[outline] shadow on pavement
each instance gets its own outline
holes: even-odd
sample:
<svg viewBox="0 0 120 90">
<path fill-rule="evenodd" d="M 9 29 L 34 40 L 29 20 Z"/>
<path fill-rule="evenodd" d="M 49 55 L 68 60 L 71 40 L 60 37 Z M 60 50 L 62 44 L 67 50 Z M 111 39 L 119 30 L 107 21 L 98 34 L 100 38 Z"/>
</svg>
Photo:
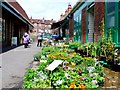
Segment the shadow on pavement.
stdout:
<svg viewBox="0 0 120 90">
<path fill-rule="evenodd" d="M 16 45 L 10 46 L 6 46 L 2 47 L 2 50 L 0 50 L 1 52 L 0 53 L 3 53 L 15 48 L 20 47 L 18 46 L 22 46 L 22 43 L 21 45 L 17 45 L 16 47 Z"/>
</svg>

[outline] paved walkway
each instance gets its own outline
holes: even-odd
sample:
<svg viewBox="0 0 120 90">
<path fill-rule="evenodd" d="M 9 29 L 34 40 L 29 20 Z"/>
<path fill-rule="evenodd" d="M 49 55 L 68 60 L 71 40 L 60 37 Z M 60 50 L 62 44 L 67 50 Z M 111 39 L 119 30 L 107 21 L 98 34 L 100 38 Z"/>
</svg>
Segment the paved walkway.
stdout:
<svg viewBox="0 0 120 90">
<path fill-rule="evenodd" d="M 30 48 L 25 48 L 22 46 L 20 46 L 16 48 L 4 53 L 0 55 L 1 58 L 2 56 L 2 67 L 0 69 L 0 74 L 2 70 L 2 76 L 1 75 L 0 77 L 2 77 L 2 84 L 2 88 L 21 88 L 23 77 L 28 67 L 29 67 L 33 60 L 33 55 L 39 51 L 40 49 L 40 47 L 36 47 L 36 43 L 32 43 Z M 1 59 L 0 61 L 1 63 Z"/>
</svg>

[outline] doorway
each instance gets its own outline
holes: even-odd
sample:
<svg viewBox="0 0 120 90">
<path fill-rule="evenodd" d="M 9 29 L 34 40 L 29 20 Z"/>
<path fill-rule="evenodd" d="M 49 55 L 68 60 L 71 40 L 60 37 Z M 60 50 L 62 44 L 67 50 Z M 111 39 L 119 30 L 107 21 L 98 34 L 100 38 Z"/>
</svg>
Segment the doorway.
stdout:
<svg viewBox="0 0 120 90">
<path fill-rule="evenodd" d="M 94 36 L 93 38 L 94 30 L 94 5 L 88 9 L 88 42 L 94 42 Z"/>
<path fill-rule="evenodd" d="M 17 37 L 17 45 L 20 44 L 19 41 L 20 43 L 19 38 L 19 29 L 18 25 L 15 24 L 14 27 L 13 37 Z"/>
</svg>

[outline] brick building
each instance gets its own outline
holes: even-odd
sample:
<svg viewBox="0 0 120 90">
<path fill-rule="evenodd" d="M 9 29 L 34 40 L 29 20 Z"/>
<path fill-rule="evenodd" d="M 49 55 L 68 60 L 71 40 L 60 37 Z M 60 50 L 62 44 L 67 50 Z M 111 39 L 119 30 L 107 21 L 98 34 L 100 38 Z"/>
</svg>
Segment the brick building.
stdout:
<svg viewBox="0 0 120 90">
<path fill-rule="evenodd" d="M 29 32 L 29 29 L 30 31 L 33 27 L 33 26 L 30 21 L 26 13 L 23 8 L 19 5 L 19 3 L 15 1 L 16 2 L 9 2 L 2 0 L 4 1 L 0 3 L 0 5 L 2 9 L 1 24 L 2 22 L 1 26 L 2 24 L 2 37 L 1 42 L 3 47 L 10 46 L 12 46 L 14 43 L 13 38 L 16 38 L 16 45 L 22 44 L 21 43 L 22 37 L 24 33 L 25 32 Z"/>
<path fill-rule="evenodd" d="M 44 18 L 42 19 L 33 19 L 31 16 L 30 20 L 31 22 L 34 26 L 33 30 L 32 30 L 34 35 L 36 35 L 40 32 L 44 33 L 48 34 L 46 33 L 51 33 L 52 34 L 51 26 L 53 22 L 55 22 L 53 19 L 49 20 L 45 20 Z"/>
<path fill-rule="evenodd" d="M 120 1 L 118 0 L 110 2 L 112 1 L 110 0 L 82 0 L 84 1 L 79 0 L 74 6 L 72 10 L 68 13 L 62 21 L 63 21 L 59 27 L 61 27 L 61 28 L 64 33 L 67 29 L 69 33 L 68 34 L 70 35 L 68 35 L 65 33 L 64 36 L 65 37 L 70 38 L 75 41 L 81 42 L 82 43 L 91 42 L 95 42 L 99 40 L 102 36 L 101 29 L 102 31 L 101 25 L 102 27 L 102 21 L 103 19 L 104 27 L 104 36 L 107 37 L 108 33 L 110 30 L 110 29 L 114 30 L 112 32 L 112 37 L 113 41 L 116 45 L 120 47 Z M 67 27 L 63 27 L 66 25 L 67 25 Z"/>
</svg>

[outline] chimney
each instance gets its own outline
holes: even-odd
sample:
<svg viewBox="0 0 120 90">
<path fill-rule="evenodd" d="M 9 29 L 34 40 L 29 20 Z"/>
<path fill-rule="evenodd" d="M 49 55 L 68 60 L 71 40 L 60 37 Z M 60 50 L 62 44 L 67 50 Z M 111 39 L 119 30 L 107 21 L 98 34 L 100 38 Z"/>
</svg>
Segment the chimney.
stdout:
<svg viewBox="0 0 120 90">
<path fill-rule="evenodd" d="M 43 16 L 42 22 L 44 23 L 44 18 Z"/>
<path fill-rule="evenodd" d="M 32 15 L 30 18 L 30 21 L 32 21 Z"/>
<path fill-rule="evenodd" d="M 62 20 L 63 16 L 63 14 L 60 15 L 60 20 Z"/>
<path fill-rule="evenodd" d="M 69 2 L 68 7 L 68 12 L 70 12 L 72 8 L 71 4 Z"/>
</svg>

